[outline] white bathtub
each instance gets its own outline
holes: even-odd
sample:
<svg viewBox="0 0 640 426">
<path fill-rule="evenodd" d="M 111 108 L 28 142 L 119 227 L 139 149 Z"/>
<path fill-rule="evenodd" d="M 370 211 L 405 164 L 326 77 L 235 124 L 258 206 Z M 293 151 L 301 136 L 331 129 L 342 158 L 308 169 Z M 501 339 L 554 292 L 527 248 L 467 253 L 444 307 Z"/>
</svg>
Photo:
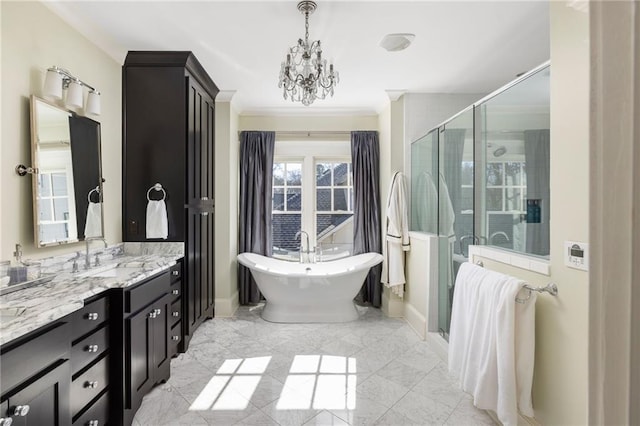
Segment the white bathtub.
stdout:
<svg viewBox="0 0 640 426">
<path fill-rule="evenodd" d="M 263 319 L 273 322 L 294 323 L 325 322 L 343 322 L 355 320 L 358 316 L 353 300 L 359 291 L 370 268 L 380 263 L 383 258 L 377 253 L 362 254 L 329 262 L 312 264 L 292 262 L 271 258 L 252 253 L 243 253 L 238 255 L 238 261 L 250 269 L 259 289 L 267 301 L 262 313 Z"/>
</svg>

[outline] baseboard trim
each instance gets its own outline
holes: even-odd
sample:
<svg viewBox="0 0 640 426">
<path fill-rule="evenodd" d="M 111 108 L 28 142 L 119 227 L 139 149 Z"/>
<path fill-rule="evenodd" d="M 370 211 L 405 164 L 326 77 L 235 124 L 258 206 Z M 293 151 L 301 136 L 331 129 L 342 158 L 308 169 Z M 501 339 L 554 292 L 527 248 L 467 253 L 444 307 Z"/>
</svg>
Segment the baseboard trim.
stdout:
<svg viewBox="0 0 640 426">
<path fill-rule="evenodd" d="M 448 343 L 439 333 L 435 332 L 428 332 L 425 340 L 429 345 L 432 350 L 440 357 L 443 362 L 448 363 Z"/>
<path fill-rule="evenodd" d="M 405 317 L 404 315 L 405 320 L 414 331 L 420 336 L 423 341 L 426 337 L 426 318 L 412 305 L 408 303 L 405 303 L 404 307 Z"/>
<path fill-rule="evenodd" d="M 215 316 L 223 318 L 233 317 L 235 313 L 239 306 L 239 295 L 237 291 L 229 298 L 215 298 Z"/>
<path fill-rule="evenodd" d="M 388 317 L 393 318 L 400 318 L 404 317 L 404 304 L 403 300 L 391 292 L 391 289 L 385 288 L 382 295 L 381 300 L 381 309 L 384 314 Z"/>
</svg>

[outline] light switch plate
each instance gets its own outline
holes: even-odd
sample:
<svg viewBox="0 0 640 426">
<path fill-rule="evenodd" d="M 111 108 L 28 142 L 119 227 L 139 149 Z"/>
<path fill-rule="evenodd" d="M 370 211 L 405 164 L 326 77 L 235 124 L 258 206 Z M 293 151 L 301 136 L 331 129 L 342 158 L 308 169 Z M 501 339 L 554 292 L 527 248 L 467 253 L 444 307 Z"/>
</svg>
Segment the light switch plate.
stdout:
<svg viewBox="0 0 640 426">
<path fill-rule="evenodd" d="M 564 257 L 565 265 L 569 267 L 581 270 L 588 271 L 589 259 L 589 245 L 586 243 L 570 241 L 565 241 L 564 246 Z"/>
</svg>

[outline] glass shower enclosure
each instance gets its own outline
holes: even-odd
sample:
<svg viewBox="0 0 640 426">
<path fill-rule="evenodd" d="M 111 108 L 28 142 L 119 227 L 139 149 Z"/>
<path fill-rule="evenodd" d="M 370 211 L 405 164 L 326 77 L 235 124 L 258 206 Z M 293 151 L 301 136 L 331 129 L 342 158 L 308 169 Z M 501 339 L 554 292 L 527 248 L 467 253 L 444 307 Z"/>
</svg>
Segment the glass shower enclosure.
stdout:
<svg viewBox="0 0 640 426">
<path fill-rule="evenodd" d="M 549 177 L 549 90 L 550 66 L 545 64 L 467 108 L 411 144 L 411 230 L 435 234 L 438 240 L 438 324 L 429 324 L 429 330 L 436 330 L 448 341 L 456 277 L 460 265 L 468 260 L 469 246 L 482 244 L 529 255 L 549 257 L 549 214 L 550 200 Z"/>
</svg>

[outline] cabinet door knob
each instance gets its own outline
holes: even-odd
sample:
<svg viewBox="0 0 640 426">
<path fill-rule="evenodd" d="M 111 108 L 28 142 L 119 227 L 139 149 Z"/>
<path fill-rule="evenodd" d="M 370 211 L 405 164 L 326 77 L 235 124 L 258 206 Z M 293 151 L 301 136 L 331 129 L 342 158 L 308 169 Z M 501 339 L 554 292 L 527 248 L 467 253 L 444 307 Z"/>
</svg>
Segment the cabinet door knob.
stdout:
<svg viewBox="0 0 640 426">
<path fill-rule="evenodd" d="M 201 212 L 201 215 L 204 216 L 208 216 L 209 213 L 207 212 Z"/>
<path fill-rule="evenodd" d="M 98 352 L 99 347 L 97 346 L 99 345 L 88 345 L 86 349 L 87 352 L 93 353 Z"/>
<path fill-rule="evenodd" d="M 153 318 L 152 319 L 157 317 L 157 313 L 156 315 L 155 311 L 153 311 L 149 313 L 149 318 Z"/>
<path fill-rule="evenodd" d="M 98 387 L 98 381 L 88 381 L 86 382 L 85 383 L 85 388 L 87 388 L 94 389 Z"/>
<path fill-rule="evenodd" d="M 172 335 L 172 340 L 174 341 L 178 341 L 180 340 L 180 336 L 174 335 L 173 337 Z"/>
<path fill-rule="evenodd" d="M 22 417 L 27 415 L 28 414 L 30 410 L 30 406 L 28 405 L 19 405 L 15 407 L 13 412 L 13 416 L 18 416 Z"/>
<path fill-rule="evenodd" d="M 154 310 L 154 312 L 156 315 L 156 316 L 161 314 L 162 310 L 161 312 L 161 309 L 158 308 Z"/>
<path fill-rule="evenodd" d="M 87 315 L 87 319 L 90 320 L 97 320 L 99 316 L 98 317 L 98 313 L 90 313 Z"/>
<path fill-rule="evenodd" d="M 6 418 L 0 418 L 0 426 L 10 426 L 12 425 L 13 419 L 10 417 Z"/>
<path fill-rule="evenodd" d="M 177 295 L 179 294 L 179 290 L 178 289 L 174 289 L 173 291 L 172 289 L 172 293 L 173 295 Z"/>
<path fill-rule="evenodd" d="M 172 274 L 173 276 L 177 276 L 179 275 L 179 271 L 178 270 L 174 270 L 173 272 L 172 270 Z"/>
<path fill-rule="evenodd" d="M 201 197 L 201 201 L 208 201 L 208 197 L 204 196 L 206 197 Z"/>
<path fill-rule="evenodd" d="M 90 420 L 87 424 L 87 426 L 99 426 L 99 421 L 97 420 Z"/>
<path fill-rule="evenodd" d="M 172 311 L 172 316 L 175 317 L 179 317 L 180 313 L 176 311 L 174 311 L 173 313 Z"/>
</svg>

